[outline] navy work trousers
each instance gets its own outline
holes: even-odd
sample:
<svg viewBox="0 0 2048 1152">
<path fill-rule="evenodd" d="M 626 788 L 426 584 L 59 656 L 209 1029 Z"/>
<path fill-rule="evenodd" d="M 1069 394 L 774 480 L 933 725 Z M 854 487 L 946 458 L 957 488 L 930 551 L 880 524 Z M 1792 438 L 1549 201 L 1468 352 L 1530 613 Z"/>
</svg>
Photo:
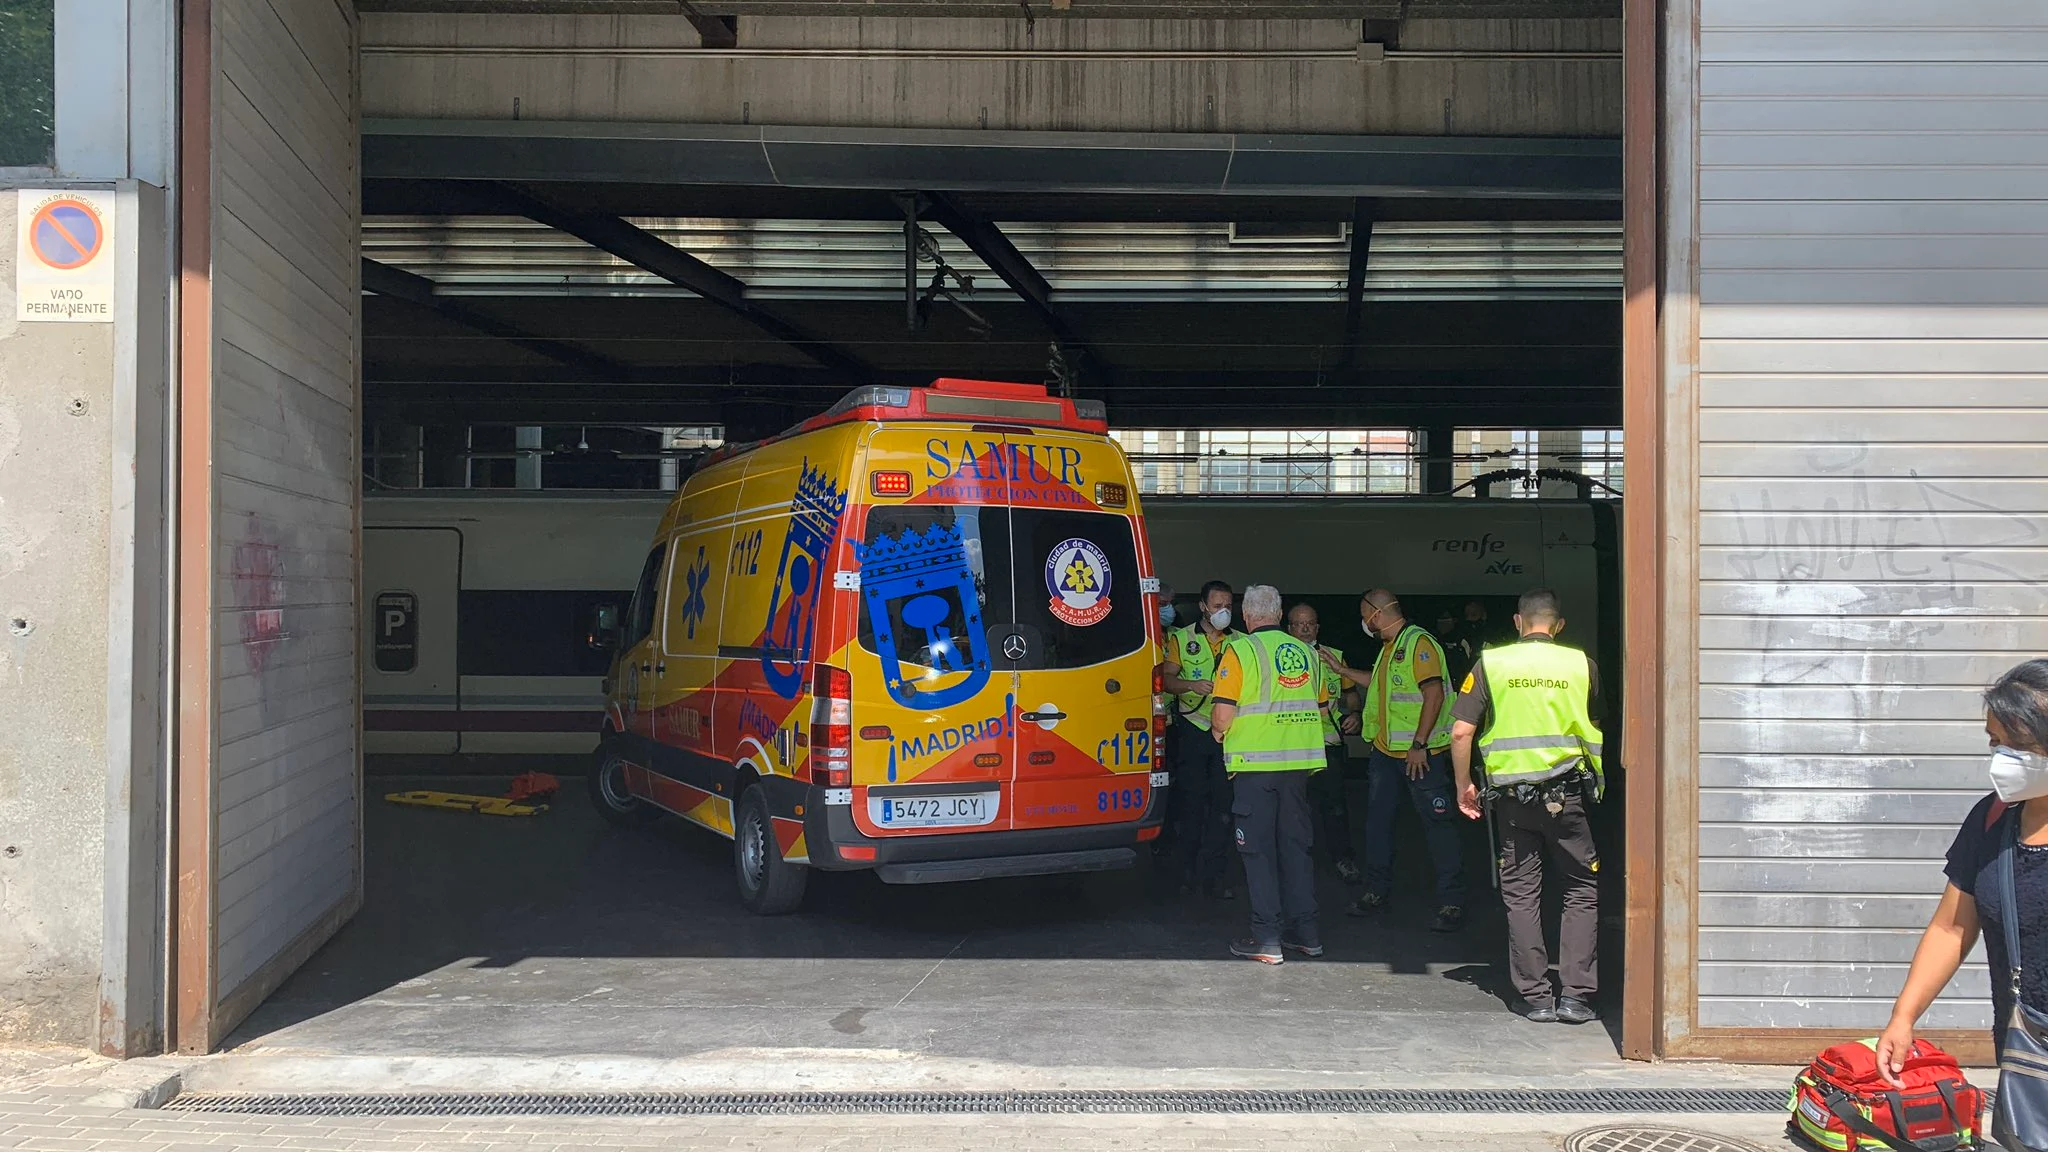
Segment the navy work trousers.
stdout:
<svg viewBox="0 0 2048 1152">
<path fill-rule="evenodd" d="M 1448 749 L 1429 753 L 1427 773 L 1419 780 L 1408 779 L 1405 757 L 1388 754 L 1375 746 L 1369 754 L 1364 880 L 1366 892 L 1385 898 L 1392 896 L 1395 828 L 1399 805 L 1405 795 L 1420 818 L 1434 868 L 1436 905 L 1463 908 L 1467 898 L 1459 823 L 1463 818 L 1457 809 Z"/>
</svg>

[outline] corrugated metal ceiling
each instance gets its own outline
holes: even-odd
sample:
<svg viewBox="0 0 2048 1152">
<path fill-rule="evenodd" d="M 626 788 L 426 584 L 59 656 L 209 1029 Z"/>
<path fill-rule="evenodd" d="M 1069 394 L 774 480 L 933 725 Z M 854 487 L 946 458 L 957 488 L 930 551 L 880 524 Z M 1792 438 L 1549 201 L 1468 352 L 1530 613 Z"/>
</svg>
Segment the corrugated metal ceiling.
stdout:
<svg viewBox="0 0 2048 1152">
<path fill-rule="evenodd" d="M 1234 240 L 1228 223 L 1005 223 L 1002 231 L 1066 301 L 1328 300 L 1342 298 L 1349 246 L 1333 232 L 1323 240 Z M 1524 222 L 1384 223 L 1375 227 L 1365 288 L 1370 299 L 1610 299 L 1620 292 L 1620 225 L 1612 222 Z M 568 236 L 516 217 L 369 217 L 363 227 L 363 255 L 426 276 L 451 295 L 686 295 L 686 291 Z M 642 218 L 634 223 L 746 283 L 750 297 L 761 299 L 877 299 L 902 294 L 904 230 L 897 223 L 862 221 Z M 974 279 L 976 293 L 1008 294 L 1008 288 L 956 238 L 935 225 L 927 226 L 948 264 Z"/>
</svg>

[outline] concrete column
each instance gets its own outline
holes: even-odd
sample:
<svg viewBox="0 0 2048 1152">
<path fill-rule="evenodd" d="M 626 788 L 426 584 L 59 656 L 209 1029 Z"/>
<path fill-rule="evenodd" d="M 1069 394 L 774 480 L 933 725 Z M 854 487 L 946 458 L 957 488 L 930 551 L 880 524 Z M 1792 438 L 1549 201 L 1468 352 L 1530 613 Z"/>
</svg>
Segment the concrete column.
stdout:
<svg viewBox="0 0 2048 1152">
<path fill-rule="evenodd" d="M 1455 483 L 1454 466 L 1451 456 L 1455 453 L 1455 429 L 1448 426 L 1433 426 L 1419 431 L 1420 442 L 1418 448 L 1425 459 L 1422 475 L 1422 493 L 1426 495 L 1439 495 L 1448 493 Z"/>
<path fill-rule="evenodd" d="M 521 454 L 516 457 L 515 476 L 515 487 L 522 489 L 540 489 L 542 485 L 542 467 L 545 460 L 538 454 L 543 446 L 543 428 L 522 426 L 517 428 L 515 434 L 515 447 Z"/>
</svg>

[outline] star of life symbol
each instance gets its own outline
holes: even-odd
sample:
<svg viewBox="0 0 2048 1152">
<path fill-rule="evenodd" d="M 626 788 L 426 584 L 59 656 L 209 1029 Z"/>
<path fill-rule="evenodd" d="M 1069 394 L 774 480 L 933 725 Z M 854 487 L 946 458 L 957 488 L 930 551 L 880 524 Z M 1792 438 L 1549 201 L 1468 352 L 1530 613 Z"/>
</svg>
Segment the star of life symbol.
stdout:
<svg viewBox="0 0 2048 1152">
<path fill-rule="evenodd" d="M 710 566 L 704 546 L 699 546 L 695 559 L 686 574 L 686 596 L 682 611 L 686 624 L 687 637 L 693 639 L 697 625 L 703 620 L 707 613 L 707 604 L 705 594 L 710 578 Z"/>
<path fill-rule="evenodd" d="M 1070 626 L 1087 627 L 1100 623 L 1111 611 L 1111 603 L 1108 594 L 1112 581 L 1112 571 L 1107 557 L 1097 545 L 1087 539 L 1073 538 L 1061 542 L 1052 549 L 1046 564 L 1046 583 L 1051 596 L 1048 607 L 1055 618 Z"/>
</svg>

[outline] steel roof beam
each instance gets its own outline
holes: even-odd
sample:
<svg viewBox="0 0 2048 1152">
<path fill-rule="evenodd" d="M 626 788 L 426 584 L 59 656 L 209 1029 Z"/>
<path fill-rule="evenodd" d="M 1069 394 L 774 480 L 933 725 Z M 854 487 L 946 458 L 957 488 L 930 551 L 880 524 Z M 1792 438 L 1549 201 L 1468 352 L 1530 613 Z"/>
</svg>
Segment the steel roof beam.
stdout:
<svg viewBox="0 0 2048 1152">
<path fill-rule="evenodd" d="M 862 361 L 745 297 L 745 283 L 621 218 L 580 212 L 525 189 L 500 184 L 497 193 L 509 214 L 521 215 L 579 239 L 723 307 L 849 381 L 863 379 L 872 373 Z"/>
<path fill-rule="evenodd" d="M 706 15 L 688 0 L 676 0 L 686 18 L 700 35 L 701 47 L 709 49 L 732 49 L 737 47 L 737 17 Z"/>
<path fill-rule="evenodd" d="M 1362 329 L 1364 281 L 1368 270 L 1373 224 L 1372 208 L 1369 201 L 1359 198 L 1354 205 L 1346 289 L 1346 304 L 1341 363 L 1346 370 L 1356 368 L 1359 337 Z"/>
<path fill-rule="evenodd" d="M 1108 366 L 1070 326 L 1052 301 L 1050 284 L 994 223 L 966 210 L 944 193 L 926 193 L 926 214 L 958 238 L 1032 308 L 1062 346 L 1086 356 L 1086 363 L 1100 370 Z"/>
<path fill-rule="evenodd" d="M 405 270 L 364 257 L 360 259 L 362 288 L 366 291 L 404 301 L 433 312 L 446 319 L 573 368 L 590 378 L 614 378 L 629 371 L 618 362 L 577 345 L 537 336 L 441 294 L 436 282 Z"/>
</svg>

